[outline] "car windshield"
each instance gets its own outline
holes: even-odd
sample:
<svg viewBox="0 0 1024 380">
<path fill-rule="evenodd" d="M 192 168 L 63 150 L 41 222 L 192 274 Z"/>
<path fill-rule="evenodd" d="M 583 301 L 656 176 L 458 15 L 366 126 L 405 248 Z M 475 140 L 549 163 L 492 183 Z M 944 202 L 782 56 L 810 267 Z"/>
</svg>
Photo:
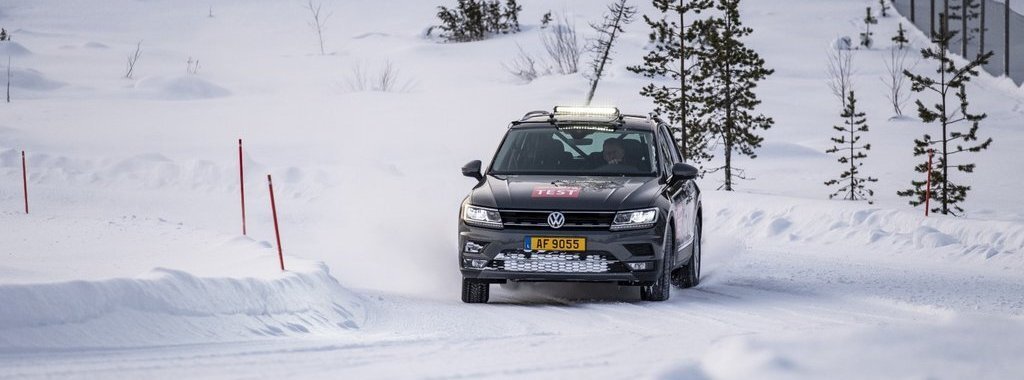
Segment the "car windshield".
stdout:
<svg viewBox="0 0 1024 380">
<path fill-rule="evenodd" d="M 519 174 L 596 175 L 619 176 L 654 176 L 656 172 L 656 156 L 651 132 L 635 130 L 619 130 L 597 126 L 574 125 L 544 128 L 523 128 L 510 130 L 496 156 L 490 172 L 497 175 Z"/>
</svg>

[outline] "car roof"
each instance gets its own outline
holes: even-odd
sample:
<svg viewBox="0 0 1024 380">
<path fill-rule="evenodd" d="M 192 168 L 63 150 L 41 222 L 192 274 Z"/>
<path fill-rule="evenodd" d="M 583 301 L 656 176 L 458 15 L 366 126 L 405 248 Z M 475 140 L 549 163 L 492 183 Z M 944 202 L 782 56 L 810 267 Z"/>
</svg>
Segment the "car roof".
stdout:
<svg viewBox="0 0 1024 380">
<path fill-rule="evenodd" d="M 511 122 L 509 129 L 580 124 L 600 126 L 606 126 L 618 129 L 629 129 L 638 130 L 655 131 L 661 121 L 655 115 L 645 116 L 630 114 L 622 114 L 615 118 L 605 120 L 583 117 L 576 117 L 564 115 L 557 116 L 547 111 L 533 111 L 526 114 L 519 120 Z"/>
</svg>

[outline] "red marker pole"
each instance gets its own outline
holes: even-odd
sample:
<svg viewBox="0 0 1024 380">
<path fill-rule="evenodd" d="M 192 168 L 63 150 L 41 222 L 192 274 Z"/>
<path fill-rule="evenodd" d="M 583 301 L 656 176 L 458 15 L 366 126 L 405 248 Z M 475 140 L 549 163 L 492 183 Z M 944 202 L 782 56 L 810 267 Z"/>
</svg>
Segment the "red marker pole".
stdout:
<svg viewBox="0 0 1024 380">
<path fill-rule="evenodd" d="M 242 229 L 243 235 L 247 235 L 246 224 L 245 194 L 244 189 L 244 179 L 243 160 L 243 156 L 242 139 L 238 139 L 239 168 L 240 191 L 241 201 Z"/>
<path fill-rule="evenodd" d="M 23 175 L 23 189 L 24 199 L 25 213 L 28 214 L 29 212 L 28 196 L 27 187 L 27 172 L 26 165 L 25 152 L 23 151 L 21 152 Z"/>
<path fill-rule="evenodd" d="M 932 162 L 934 153 L 933 149 L 928 151 L 929 157 L 927 167 L 927 179 L 925 203 L 925 214 L 926 218 L 929 215 L 930 201 L 931 186 L 932 166 Z"/>
<path fill-rule="evenodd" d="M 268 185 L 270 196 L 276 239 L 279 256 L 280 267 L 283 272 L 285 269 L 283 258 L 283 254 L 279 230 L 276 208 L 274 193 L 272 183 L 271 175 L 269 174 L 267 175 L 268 181 Z"/>
</svg>

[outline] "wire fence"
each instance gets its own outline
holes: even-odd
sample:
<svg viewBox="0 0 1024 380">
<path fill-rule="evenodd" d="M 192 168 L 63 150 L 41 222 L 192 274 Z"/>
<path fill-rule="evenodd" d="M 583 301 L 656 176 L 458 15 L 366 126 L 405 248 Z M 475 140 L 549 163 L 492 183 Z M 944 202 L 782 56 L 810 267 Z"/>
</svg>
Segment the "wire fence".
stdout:
<svg viewBox="0 0 1024 380">
<path fill-rule="evenodd" d="M 1007 75 L 1018 85 L 1024 83 L 1024 16 L 1020 13 L 1024 6 L 1024 0 L 891 0 L 896 10 L 910 20 L 920 30 L 929 36 L 941 29 L 942 14 L 950 15 L 949 30 L 958 32 L 949 46 L 951 51 L 971 60 L 984 52 L 992 51 L 994 55 L 988 64 L 984 66 L 985 70 L 995 76 Z M 967 17 L 960 17 L 965 7 Z"/>
</svg>

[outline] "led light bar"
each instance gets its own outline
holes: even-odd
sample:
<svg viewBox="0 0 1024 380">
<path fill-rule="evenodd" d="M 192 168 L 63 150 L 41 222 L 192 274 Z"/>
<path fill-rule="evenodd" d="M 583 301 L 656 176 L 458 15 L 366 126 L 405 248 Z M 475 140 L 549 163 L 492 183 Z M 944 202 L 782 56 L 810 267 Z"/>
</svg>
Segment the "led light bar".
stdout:
<svg viewBox="0 0 1024 380">
<path fill-rule="evenodd" d="M 556 106 L 554 109 L 554 115 L 557 119 L 558 115 L 591 118 L 601 118 L 614 119 L 620 117 L 620 111 L 615 107 L 590 107 L 568 106 Z"/>
</svg>

